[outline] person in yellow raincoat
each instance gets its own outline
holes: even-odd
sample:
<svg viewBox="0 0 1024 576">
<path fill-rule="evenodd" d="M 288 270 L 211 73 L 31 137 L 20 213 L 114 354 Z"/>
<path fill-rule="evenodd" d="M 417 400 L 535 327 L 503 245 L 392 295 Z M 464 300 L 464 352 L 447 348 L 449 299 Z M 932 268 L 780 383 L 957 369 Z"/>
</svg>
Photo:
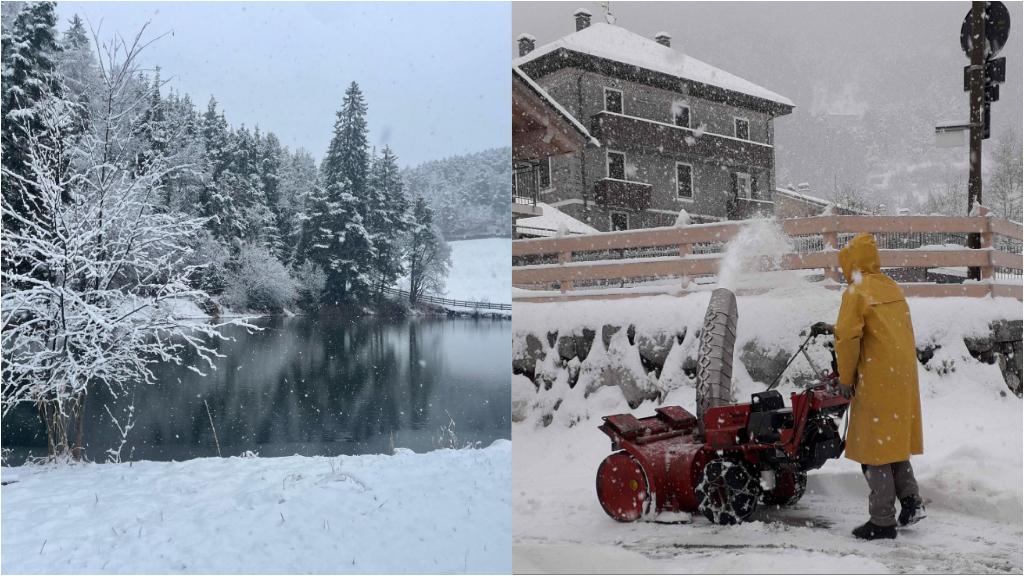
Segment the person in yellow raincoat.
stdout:
<svg viewBox="0 0 1024 576">
<path fill-rule="evenodd" d="M 839 382 L 845 396 L 852 397 L 845 451 L 848 458 L 860 463 L 870 488 L 869 503 L 870 521 L 852 531 L 856 537 L 866 539 L 895 538 L 897 525 L 895 501 L 898 497 L 901 504 L 900 525 L 913 524 L 924 517 L 924 509 L 910 462 L 910 455 L 923 453 L 922 427 L 915 341 L 909 308 L 898 284 L 881 272 L 879 255 L 874 238 L 867 234 L 859 234 L 839 251 L 839 261 L 848 283 L 834 329 Z"/>
</svg>

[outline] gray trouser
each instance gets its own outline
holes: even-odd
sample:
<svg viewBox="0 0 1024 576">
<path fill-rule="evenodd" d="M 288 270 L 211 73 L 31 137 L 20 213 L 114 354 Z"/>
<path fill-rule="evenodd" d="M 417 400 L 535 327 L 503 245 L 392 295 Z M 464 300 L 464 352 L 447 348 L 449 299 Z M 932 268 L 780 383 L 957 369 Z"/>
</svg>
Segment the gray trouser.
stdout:
<svg viewBox="0 0 1024 576">
<path fill-rule="evenodd" d="M 918 486 L 909 460 L 880 466 L 862 465 L 862 470 L 867 480 L 870 489 L 869 502 L 870 521 L 877 526 L 896 526 L 896 513 L 895 502 L 897 498 L 902 499 L 910 496 L 919 497 Z"/>
</svg>

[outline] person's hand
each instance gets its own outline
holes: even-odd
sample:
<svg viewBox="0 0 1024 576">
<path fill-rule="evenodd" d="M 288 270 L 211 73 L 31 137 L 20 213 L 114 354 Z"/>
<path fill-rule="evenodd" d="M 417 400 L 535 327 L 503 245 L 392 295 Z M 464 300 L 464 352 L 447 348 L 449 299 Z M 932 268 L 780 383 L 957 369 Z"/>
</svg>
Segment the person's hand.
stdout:
<svg viewBox="0 0 1024 576">
<path fill-rule="evenodd" d="M 826 322 L 820 321 L 822 322 L 817 322 L 811 326 L 810 333 L 811 336 L 830 335 L 834 333 L 834 326 Z"/>
</svg>

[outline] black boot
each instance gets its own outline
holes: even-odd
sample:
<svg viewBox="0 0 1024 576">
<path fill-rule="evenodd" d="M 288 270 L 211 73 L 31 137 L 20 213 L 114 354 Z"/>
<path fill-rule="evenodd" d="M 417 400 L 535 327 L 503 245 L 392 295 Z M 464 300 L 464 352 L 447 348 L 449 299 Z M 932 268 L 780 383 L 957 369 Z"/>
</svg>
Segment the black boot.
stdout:
<svg viewBox="0 0 1024 576">
<path fill-rule="evenodd" d="M 923 502 L 919 496 L 908 496 L 900 500 L 901 506 L 901 510 L 898 521 L 900 526 L 906 526 L 914 524 L 925 518 L 925 509 Z"/>
<path fill-rule="evenodd" d="M 864 524 L 854 529 L 852 533 L 855 537 L 866 540 L 883 539 L 894 539 L 896 536 L 896 526 L 880 526 L 873 524 L 870 520 Z"/>
</svg>

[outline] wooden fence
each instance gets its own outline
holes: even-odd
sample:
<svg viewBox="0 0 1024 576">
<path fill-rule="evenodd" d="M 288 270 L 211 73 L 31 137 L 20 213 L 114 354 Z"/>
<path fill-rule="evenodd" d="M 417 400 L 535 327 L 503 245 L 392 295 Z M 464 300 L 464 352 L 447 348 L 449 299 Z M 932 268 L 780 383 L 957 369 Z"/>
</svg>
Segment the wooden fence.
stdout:
<svg viewBox="0 0 1024 576">
<path fill-rule="evenodd" d="M 511 311 L 511 303 L 497 303 L 449 299 L 428 294 L 420 294 L 416 301 L 439 305 L 448 308 L 464 308 L 474 310 L 494 310 Z M 409 291 L 391 287 L 387 287 L 382 290 L 388 294 L 396 296 L 408 300 L 409 296 Z"/>
<path fill-rule="evenodd" d="M 978 267 L 983 281 L 962 283 L 912 282 L 902 283 L 907 296 L 932 297 L 957 296 L 1007 296 L 1021 299 L 1022 224 L 986 216 L 966 217 L 917 216 L 823 216 L 779 221 L 780 228 L 805 250 L 786 254 L 774 262 L 776 269 L 799 270 L 821 270 L 827 285 L 838 287 L 842 279 L 837 253 L 839 247 L 855 233 L 874 233 L 879 241 L 882 268 L 919 269 Z M 750 222 L 732 221 L 720 223 L 513 241 L 513 283 L 514 287 L 535 291 L 515 294 L 514 301 L 553 301 L 584 298 L 620 298 L 658 293 L 657 283 L 642 289 L 635 285 L 667 278 L 694 278 L 717 275 L 723 246 Z M 595 287 L 622 286 L 632 282 L 635 289 L 602 294 L 581 292 L 589 285 Z M 969 234 L 980 234 L 981 249 L 966 248 L 966 240 Z M 667 290 L 676 294 L 685 283 Z"/>
</svg>

